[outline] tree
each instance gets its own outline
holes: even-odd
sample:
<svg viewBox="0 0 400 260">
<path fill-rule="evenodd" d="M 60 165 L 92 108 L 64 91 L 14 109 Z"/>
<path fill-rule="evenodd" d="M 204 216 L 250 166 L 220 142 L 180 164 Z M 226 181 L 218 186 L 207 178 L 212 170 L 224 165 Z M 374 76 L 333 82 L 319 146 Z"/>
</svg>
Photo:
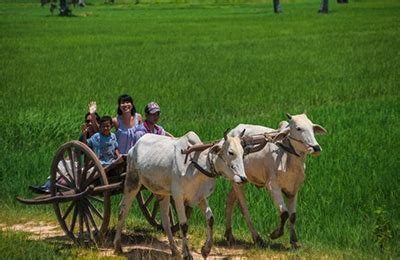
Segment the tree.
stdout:
<svg viewBox="0 0 400 260">
<path fill-rule="evenodd" d="M 280 13 L 281 11 L 281 9 L 280 0 L 273 0 L 273 4 L 274 12 L 276 13 Z"/>
<path fill-rule="evenodd" d="M 318 12 L 321 13 L 326 13 L 324 14 L 328 13 L 328 0 L 321 0 L 321 4 L 320 8 Z"/>
<path fill-rule="evenodd" d="M 73 13 L 72 12 L 68 7 L 67 2 L 66 0 L 60 0 L 60 14 L 58 15 L 63 16 L 69 16 Z"/>
</svg>

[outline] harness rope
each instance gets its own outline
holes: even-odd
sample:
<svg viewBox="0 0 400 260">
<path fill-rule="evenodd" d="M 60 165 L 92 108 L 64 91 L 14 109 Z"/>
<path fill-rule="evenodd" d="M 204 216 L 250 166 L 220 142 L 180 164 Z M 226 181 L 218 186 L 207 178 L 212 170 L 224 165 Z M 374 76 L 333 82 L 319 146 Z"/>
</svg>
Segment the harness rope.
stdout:
<svg viewBox="0 0 400 260">
<path fill-rule="evenodd" d="M 195 168 L 208 177 L 213 178 L 220 176 L 220 175 L 215 169 L 215 167 L 213 161 L 211 157 L 212 151 L 214 147 L 212 148 L 211 148 L 207 155 L 207 162 L 209 163 L 210 167 L 210 172 L 205 169 L 196 162 L 192 160 L 191 159 L 191 164 L 193 164 Z M 222 159 L 219 155 L 216 156 L 220 157 Z"/>
<path fill-rule="evenodd" d="M 289 139 L 289 146 L 285 146 L 282 142 L 276 143 L 277 146 L 282 148 L 282 149 L 288 153 L 292 154 L 298 157 L 300 157 L 300 155 L 296 152 Z"/>
</svg>

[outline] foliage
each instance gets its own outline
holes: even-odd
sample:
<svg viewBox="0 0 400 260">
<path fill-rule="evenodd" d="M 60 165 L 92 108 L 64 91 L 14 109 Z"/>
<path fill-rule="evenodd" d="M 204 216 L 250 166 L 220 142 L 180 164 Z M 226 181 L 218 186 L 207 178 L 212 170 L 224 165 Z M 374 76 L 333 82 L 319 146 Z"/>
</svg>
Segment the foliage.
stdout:
<svg viewBox="0 0 400 260">
<path fill-rule="evenodd" d="M 390 241 L 392 238 L 390 223 L 387 212 L 384 208 L 380 207 L 374 211 L 374 213 L 376 220 L 375 219 L 374 233 L 376 237 L 376 243 L 380 248 L 383 251 L 388 248 L 389 244 L 390 246 Z"/>
<path fill-rule="evenodd" d="M 65 245 L 51 244 L 39 241 L 32 241 L 27 239 L 27 234 L 23 233 L 18 233 L 7 231 L 0 231 L 0 251 L 2 255 L 2 259 L 67 259 L 71 257 L 77 257 L 76 252 L 71 251 L 70 248 L 65 248 Z"/>
</svg>

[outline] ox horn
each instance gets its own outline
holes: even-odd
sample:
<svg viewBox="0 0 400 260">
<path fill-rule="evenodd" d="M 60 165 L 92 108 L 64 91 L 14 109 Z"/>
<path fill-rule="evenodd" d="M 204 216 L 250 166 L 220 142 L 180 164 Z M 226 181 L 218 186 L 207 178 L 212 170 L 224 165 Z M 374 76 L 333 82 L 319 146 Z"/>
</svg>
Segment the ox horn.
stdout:
<svg viewBox="0 0 400 260">
<path fill-rule="evenodd" d="M 241 133 L 239 137 L 242 138 L 244 136 L 246 129 L 244 129 Z"/>
<path fill-rule="evenodd" d="M 226 142 L 227 138 L 227 135 L 230 129 L 231 128 L 227 128 L 224 133 L 223 136 L 224 134 L 224 139 Z"/>
<path fill-rule="evenodd" d="M 286 115 L 290 121 L 292 119 L 292 115 L 291 115 L 288 113 L 286 113 Z"/>
</svg>

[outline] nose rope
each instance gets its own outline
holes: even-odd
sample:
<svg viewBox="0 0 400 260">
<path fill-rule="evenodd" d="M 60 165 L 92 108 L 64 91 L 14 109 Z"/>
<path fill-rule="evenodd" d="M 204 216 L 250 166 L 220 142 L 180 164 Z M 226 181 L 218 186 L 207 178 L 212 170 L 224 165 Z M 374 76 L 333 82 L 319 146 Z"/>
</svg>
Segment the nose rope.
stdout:
<svg viewBox="0 0 400 260">
<path fill-rule="evenodd" d="M 290 136 L 289 134 L 288 138 L 290 138 L 290 139 L 300 143 L 306 147 L 306 148 L 310 148 L 310 147 L 314 149 L 314 146 L 307 144 L 300 140 Z"/>
<path fill-rule="evenodd" d="M 209 165 L 210 171 L 208 171 L 191 158 L 190 161 L 191 164 L 193 164 L 193 166 L 203 174 L 211 178 L 215 178 L 222 175 L 222 174 L 217 171 L 216 171 L 212 156 L 215 145 L 214 146 L 210 148 L 207 154 L 207 161 Z M 220 158 L 222 161 L 226 163 L 226 161 L 218 154 L 215 155 Z M 240 180 L 244 180 L 242 176 L 238 176 L 242 179 Z M 187 158 L 188 157 L 186 157 L 185 162 Z"/>
<path fill-rule="evenodd" d="M 208 154 L 208 160 L 211 170 L 211 172 L 216 174 L 216 176 L 222 176 L 222 174 L 215 170 L 215 166 L 211 157 L 212 151 L 213 148 L 211 148 L 209 153 Z M 218 153 L 215 155 L 222 160 L 225 164 L 227 164 L 226 160 Z M 245 182 L 247 178 L 240 175 L 235 174 L 237 177 L 238 175 L 242 182 Z"/>
<path fill-rule="evenodd" d="M 300 143 L 306 146 L 306 147 L 309 145 L 307 145 L 302 141 L 293 137 L 289 135 L 288 138 Z"/>
<path fill-rule="evenodd" d="M 314 146 L 307 144 L 303 141 L 295 138 L 289 135 L 287 137 L 289 140 L 289 142 L 290 148 L 288 149 L 292 148 L 293 150 L 293 152 L 288 151 L 287 148 L 289 147 L 285 147 L 283 144 L 279 144 L 279 146 L 283 148 L 284 150 L 294 154 L 297 156 L 299 156 L 295 149 L 292 145 L 290 141 L 291 140 L 295 141 L 303 145 L 308 149 L 309 148 L 313 148 L 315 151 Z"/>
<path fill-rule="evenodd" d="M 303 144 L 303 145 L 305 144 L 301 141 L 289 136 L 285 137 L 287 138 L 289 142 L 289 146 L 285 146 L 284 144 L 280 142 L 276 143 L 276 145 L 283 149 L 285 151 L 298 157 L 300 157 L 300 156 L 297 152 L 293 146 L 290 141 L 290 139 L 292 139 Z"/>
</svg>

